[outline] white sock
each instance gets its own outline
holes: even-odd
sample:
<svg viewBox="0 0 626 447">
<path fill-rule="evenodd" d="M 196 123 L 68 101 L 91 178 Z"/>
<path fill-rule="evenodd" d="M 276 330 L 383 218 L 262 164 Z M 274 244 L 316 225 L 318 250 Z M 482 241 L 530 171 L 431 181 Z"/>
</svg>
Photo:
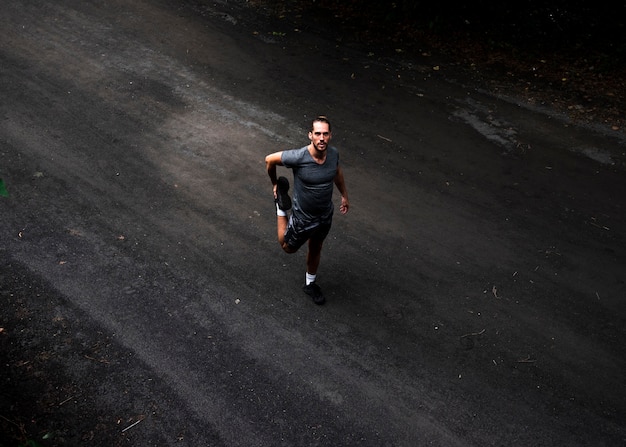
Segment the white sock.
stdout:
<svg viewBox="0 0 626 447">
<path fill-rule="evenodd" d="M 311 274 L 307 272 L 306 273 L 306 285 L 308 285 L 315 281 L 316 279 L 316 274 Z"/>
<path fill-rule="evenodd" d="M 286 217 L 287 215 L 285 211 L 284 211 L 279 208 L 278 203 L 276 203 L 277 216 Z"/>
</svg>

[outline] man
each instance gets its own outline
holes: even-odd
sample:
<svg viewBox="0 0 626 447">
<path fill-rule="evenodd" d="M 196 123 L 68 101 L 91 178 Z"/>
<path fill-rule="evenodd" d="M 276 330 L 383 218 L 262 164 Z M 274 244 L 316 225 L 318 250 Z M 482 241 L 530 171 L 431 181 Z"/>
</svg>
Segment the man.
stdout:
<svg viewBox="0 0 626 447">
<path fill-rule="evenodd" d="M 331 227 L 334 206 L 332 200 L 333 186 L 336 185 L 341 195 L 340 213 L 345 214 L 349 211 L 348 195 L 337 149 L 328 145 L 332 137 L 330 121 L 325 117 L 321 115 L 312 121 L 308 136 L 310 144 L 302 148 L 272 153 L 265 158 L 268 175 L 272 181 L 277 213 L 278 240 L 285 253 L 294 253 L 308 240 L 308 250 L 306 258 L 306 270 L 304 290 L 318 305 L 324 304 L 325 299 L 316 281 L 323 242 Z M 293 204 L 288 194 L 289 182 L 285 177 L 277 178 L 277 166 L 283 166 L 292 169 L 294 178 Z M 291 216 L 287 213 L 292 209 Z"/>
</svg>

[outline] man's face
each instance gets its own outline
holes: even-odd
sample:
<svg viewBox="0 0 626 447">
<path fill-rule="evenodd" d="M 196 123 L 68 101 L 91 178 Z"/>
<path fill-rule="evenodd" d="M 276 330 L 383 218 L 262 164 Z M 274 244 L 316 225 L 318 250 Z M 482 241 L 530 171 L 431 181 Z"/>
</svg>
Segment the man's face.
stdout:
<svg viewBox="0 0 626 447">
<path fill-rule="evenodd" d="M 314 122 L 313 125 L 313 130 L 309 132 L 309 138 L 313 145 L 316 150 L 320 151 L 324 151 L 327 147 L 331 138 L 331 134 L 328 123 L 320 122 Z"/>
</svg>

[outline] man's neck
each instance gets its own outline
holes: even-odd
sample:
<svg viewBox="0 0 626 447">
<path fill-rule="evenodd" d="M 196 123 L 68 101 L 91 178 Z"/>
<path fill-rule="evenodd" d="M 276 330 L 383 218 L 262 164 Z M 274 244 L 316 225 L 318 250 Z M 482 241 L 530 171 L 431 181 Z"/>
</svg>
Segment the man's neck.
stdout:
<svg viewBox="0 0 626 447">
<path fill-rule="evenodd" d="M 321 164 L 325 161 L 326 157 L 326 149 L 325 151 L 321 151 L 317 150 L 313 144 L 311 143 L 308 148 L 309 152 L 313 158 L 318 164 Z"/>
</svg>

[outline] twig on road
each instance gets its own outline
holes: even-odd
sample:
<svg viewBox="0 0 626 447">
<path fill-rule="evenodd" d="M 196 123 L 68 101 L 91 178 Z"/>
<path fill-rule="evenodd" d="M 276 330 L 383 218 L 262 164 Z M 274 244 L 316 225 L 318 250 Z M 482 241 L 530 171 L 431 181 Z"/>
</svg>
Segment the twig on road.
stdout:
<svg viewBox="0 0 626 447">
<path fill-rule="evenodd" d="M 478 332 L 465 334 L 460 337 L 461 338 L 469 337 L 474 336 L 478 336 L 483 334 L 486 330 L 486 329 L 481 330 L 483 331 Z"/>
<path fill-rule="evenodd" d="M 71 396 L 69 397 L 58 404 L 58 406 L 61 406 L 73 399 L 76 396 Z"/>
<path fill-rule="evenodd" d="M 144 418 L 142 418 L 125 428 L 121 431 L 123 433 L 128 430 L 132 428 L 144 420 Z"/>
<path fill-rule="evenodd" d="M 84 355 L 84 357 L 90 360 L 92 360 L 100 363 L 109 364 L 110 362 L 105 359 L 97 359 L 88 355 Z"/>
</svg>

